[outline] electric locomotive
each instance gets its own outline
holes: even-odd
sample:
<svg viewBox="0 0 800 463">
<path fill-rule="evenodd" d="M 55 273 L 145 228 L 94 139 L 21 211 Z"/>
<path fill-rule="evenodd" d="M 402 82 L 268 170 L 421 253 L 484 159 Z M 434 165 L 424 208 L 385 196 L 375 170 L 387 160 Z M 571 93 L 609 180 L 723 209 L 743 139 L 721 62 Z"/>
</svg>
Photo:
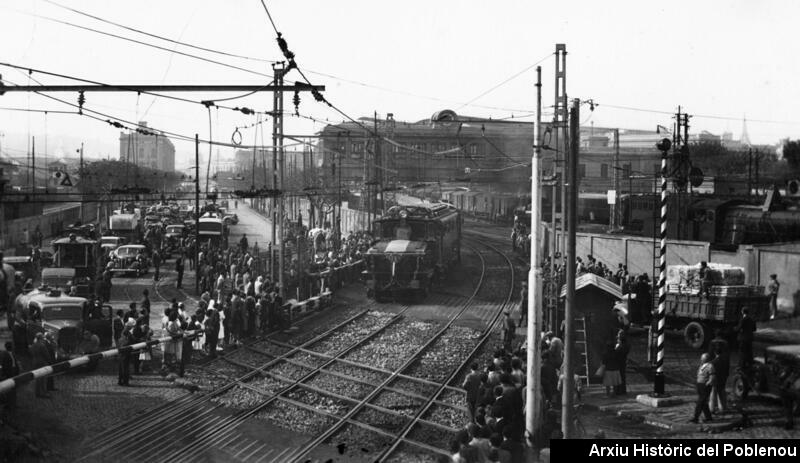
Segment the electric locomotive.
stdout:
<svg viewBox="0 0 800 463">
<path fill-rule="evenodd" d="M 410 206 L 395 206 L 389 209 L 385 215 L 374 222 L 373 231 L 377 240 L 365 254 L 367 268 L 362 272 L 367 286 L 367 295 L 379 301 L 387 299 L 422 299 L 428 295 L 434 283 L 441 280 L 452 266 L 460 261 L 461 229 L 462 221 L 459 211 L 450 204 L 438 203 Z"/>
</svg>

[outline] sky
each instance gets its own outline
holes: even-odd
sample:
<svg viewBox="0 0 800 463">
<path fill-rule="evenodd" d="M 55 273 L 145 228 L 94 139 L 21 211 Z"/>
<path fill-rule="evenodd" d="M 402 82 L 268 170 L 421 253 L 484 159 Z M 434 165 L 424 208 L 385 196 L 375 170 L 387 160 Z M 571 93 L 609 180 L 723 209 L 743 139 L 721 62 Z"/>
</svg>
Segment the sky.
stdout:
<svg viewBox="0 0 800 463">
<path fill-rule="evenodd" d="M 407 0 L 400 2 L 357 0 L 264 0 L 276 27 L 284 36 L 300 68 L 312 83 L 325 86 L 324 97 L 350 118 L 393 113 L 396 120 L 421 121 L 440 109 L 452 109 L 460 114 L 531 121 L 535 105 L 535 65 L 542 66 L 543 121 L 553 117 L 555 44 L 567 44 L 567 97 L 595 101 L 595 110 L 581 109 L 581 125 L 653 130 L 659 125 L 670 126 L 678 105 L 692 116 L 690 131 L 731 132 L 738 140 L 745 116 L 751 142 L 773 144 L 784 138 L 800 138 L 800 117 L 793 106 L 800 100 L 800 42 L 794 34 L 800 2 L 731 0 L 710 2 L 564 1 Z M 0 3 L 0 62 L 106 83 L 123 84 L 268 84 L 272 76 L 270 61 L 282 59 L 275 32 L 261 0 L 138 0 L 134 2 L 87 0 L 5 0 Z M 0 149 L 5 156 L 26 156 L 30 136 L 36 137 L 36 151 L 54 157 L 70 155 L 84 142 L 86 157 L 118 157 L 120 129 L 85 116 L 52 113 L 76 109 L 38 94 L 7 93 L 0 98 Z M 132 93 L 87 93 L 84 108 L 131 122 L 143 121 L 160 130 L 229 143 L 237 126 L 246 144 L 271 144 L 271 119 L 253 128 L 259 117 L 227 109 L 207 109 L 197 102 L 241 95 L 234 93 L 176 93 L 194 104 Z M 302 93 L 298 117 L 286 117 L 284 132 L 295 135 L 314 134 L 326 121 L 341 122 L 346 116 Z M 0 66 L 5 85 L 74 84 L 79 82 Z M 218 104 L 267 111 L 272 108 L 272 94 L 260 93 Z M 68 10 L 64 6 L 126 27 L 240 57 L 202 51 L 144 35 Z M 194 164 L 194 143 L 175 140 L 177 165 Z M 162 47 L 158 49 L 79 28 L 75 24 Z M 75 105 L 77 93 L 49 94 Z M 234 147 L 213 148 L 222 158 L 233 155 Z M 178 53 L 193 54 L 244 70 L 192 58 Z M 287 83 L 304 80 L 297 71 L 290 72 Z M 285 94 L 285 110 L 293 111 L 292 94 Z M 49 110 L 47 115 L 8 109 Z"/>
</svg>

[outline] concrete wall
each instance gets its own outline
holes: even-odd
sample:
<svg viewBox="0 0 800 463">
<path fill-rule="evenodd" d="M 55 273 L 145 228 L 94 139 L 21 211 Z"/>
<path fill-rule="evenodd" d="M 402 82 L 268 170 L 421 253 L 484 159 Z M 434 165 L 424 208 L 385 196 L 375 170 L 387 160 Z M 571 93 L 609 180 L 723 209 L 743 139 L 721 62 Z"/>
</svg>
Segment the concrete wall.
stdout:
<svg viewBox="0 0 800 463">
<path fill-rule="evenodd" d="M 42 215 L 33 216 L 7 221 L 0 223 L 0 249 L 10 249 L 24 242 L 24 230 L 28 229 L 29 239 L 33 240 L 33 233 L 38 225 L 45 238 L 57 235 L 65 227 L 79 220 L 85 223 L 96 222 L 98 205 L 94 203 L 87 203 L 83 205 L 83 218 L 81 218 L 81 205 L 66 205 L 45 210 Z"/>
<path fill-rule="evenodd" d="M 780 287 L 778 303 L 780 311 L 793 313 L 800 308 L 800 243 L 783 243 L 767 245 L 744 245 L 734 252 L 712 250 L 708 242 L 700 242 L 667 240 L 667 265 L 693 265 L 703 261 L 728 264 L 745 268 L 746 283 L 750 285 L 767 286 L 770 274 L 777 274 Z M 618 262 L 627 265 L 630 273 L 636 275 L 647 273 L 652 280 L 657 280 L 658 275 L 654 275 L 654 257 L 658 257 L 658 244 L 645 237 L 604 235 L 581 233 L 576 235 L 576 254 L 585 260 L 589 253 L 616 271 Z M 550 237 L 548 227 L 543 226 L 544 241 L 548 241 Z"/>
</svg>

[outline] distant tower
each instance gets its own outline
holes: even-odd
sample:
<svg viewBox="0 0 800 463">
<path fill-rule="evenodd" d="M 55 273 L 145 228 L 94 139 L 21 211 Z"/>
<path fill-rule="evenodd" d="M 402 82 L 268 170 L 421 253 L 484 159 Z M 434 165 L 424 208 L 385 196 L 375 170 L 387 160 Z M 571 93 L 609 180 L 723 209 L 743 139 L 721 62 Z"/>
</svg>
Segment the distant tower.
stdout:
<svg viewBox="0 0 800 463">
<path fill-rule="evenodd" d="M 747 130 L 746 117 L 744 117 L 743 120 L 742 130 L 740 139 L 740 143 L 747 146 L 750 146 L 751 144 Z"/>
</svg>

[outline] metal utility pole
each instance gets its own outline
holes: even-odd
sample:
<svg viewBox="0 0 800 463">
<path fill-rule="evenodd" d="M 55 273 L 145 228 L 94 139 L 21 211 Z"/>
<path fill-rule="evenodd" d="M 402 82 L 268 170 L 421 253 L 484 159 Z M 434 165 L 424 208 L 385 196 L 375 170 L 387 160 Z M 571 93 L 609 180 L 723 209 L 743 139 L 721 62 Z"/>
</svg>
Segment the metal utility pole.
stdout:
<svg viewBox="0 0 800 463">
<path fill-rule="evenodd" d="M 199 254 L 200 250 L 199 233 L 200 205 L 199 204 L 200 193 L 199 174 L 199 134 L 196 134 L 195 139 L 195 231 L 196 229 L 195 238 L 195 279 L 196 293 L 199 294 L 200 267 Z"/>
<path fill-rule="evenodd" d="M 278 190 L 278 179 L 277 175 L 278 167 L 278 128 L 280 115 L 278 112 L 278 91 L 273 94 L 273 115 L 272 152 L 272 190 Z M 270 278 L 273 283 L 275 282 L 274 270 L 275 266 L 274 261 L 274 250 L 277 245 L 277 223 L 276 219 L 277 209 L 277 196 L 272 196 L 270 201 L 271 221 L 271 242 L 269 246 Z M 276 85 L 280 79 L 282 80 L 283 67 L 282 63 L 273 63 L 273 70 Z"/>
<path fill-rule="evenodd" d="M 81 174 L 83 173 L 84 165 L 83 155 L 84 153 L 84 144 L 82 141 L 81 146 L 81 147 L 79 151 L 80 157 L 80 170 Z M 81 201 L 79 209 L 80 220 L 82 224 L 84 220 L 84 212 L 83 201 Z"/>
<path fill-rule="evenodd" d="M 32 188 L 32 192 L 36 194 L 36 173 L 35 168 L 36 170 L 35 164 L 36 166 L 35 159 L 35 137 L 36 136 L 32 137 L 31 154 L 31 173 L 32 183 L 31 181 Z"/>
<path fill-rule="evenodd" d="M 556 44 L 555 77 L 554 130 L 556 136 L 556 147 L 557 153 L 563 146 L 564 162 L 567 158 L 567 153 L 569 145 L 569 140 L 567 136 L 568 109 L 566 89 L 566 57 L 567 53 L 565 44 Z M 567 229 L 566 222 L 566 200 L 567 196 L 566 187 L 566 177 L 563 173 L 567 170 L 565 161 L 559 168 L 561 175 L 561 229 L 560 250 L 563 256 L 565 252 L 566 242 L 566 233 Z M 559 146 L 558 139 L 558 135 L 559 129 L 564 136 L 559 139 L 563 141 L 563 145 Z"/>
<path fill-rule="evenodd" d="M 381 145 L 381 138 L 378 131 L 377 116 L 376 110 L 374 113 L 374 130 L 376 135 L 375 168 L 375 172 L 377 184 L 377 188 L 379 192 L 379 199 L 376 198 L 378 202 L 377 207 L 376 217 L 382 214 L 384 207 L 384 194 L 383 190 L 384 186 L 383 181 L 383 165 Z"/>
<path fill-rule="evenodd" d="M 283 179 L 284 160 L 283 145 L 283 92 L 273 92 L 273 189 L 280 190 L 281 194 L 280 198 L 273 196 L 272 205 L 272 240 L 273 246 L 278 245 L 278 273 L 279 295 L 283 298 L 285 293 L 284 282 L 284 263 L 283 216 L 284 212 Z M 275 86 L 282 87 L 285 71 L 284 62 L 273 64 Z M 270 259 L 270 267 L 274 269 L 273 256 L 271 252 Z M 272 280 L 275 281 L 274 274 Z M 277 173 L 280 168 L 280 174 Z"/>
<path fill-rule="evenodd" d="M 580 138 L 579 133 L 579 109 L 580 103 L 579 99 L 574 99 L 570 113 L 570 153 L 568 157 L 567 174 L 567 181 L 569 186 L 568 197 L 568 237 L 566 251 L 566 293 L 564 343 L 565 347 L 564 355 L 563 370 L 564 377 L 562 395 L 562 432 L 565 439 L 571 438 L 573 433 L 573 392 L 575 388 L 573 359 L 574 355 L 574 344 L 573 323 L 576 310 L 575 303 L 576 257 L 576 241 L 578 178 L 577 174 Z"/>
<path fill-rule="evenodd" d="M 752 196 L 752 174 L 753 166 L 752 151 L 751 147 L 748 151 L 748 171 L 747 194 L 748 197 Z"/>
<path fill-rule="evenodd" d="M 521 301 L 528 304 L 528 320 L 527 333 L 528 345 L 526 362 L 527 366 L 526 378 L 528 378 L 526 390 L 527 397 L 526 404 L 526 432 L 528 436 L 536 436 L 537 427 L 541 427 L 541 356 L 539 351 L 542 326 L 541 284 L 542 279 L 540 235 L 541 221 L 540 207 L 541 203 L 540 176 L 541 142 L 541 67 L 537 65 L 537 96 L 536 119 L 534 126 L 534 141 L 531 174 L 531 215 L 532 219 L 531 238 L 531 252 L 530 271 L 528 277 L 528 301 Z"/>
<path fill-rule="evenodd" d="M 614 147 L 615 149 L 613 166 L 614 176 L 614 181 L 613 188 L 615 192 L 615 198 L 613 206 L 612 204 L 611 225 L 611 229 L 616 230 L 619 224 L 620 204 L 619 166 L 619 154 L 620 150 L 619 137 L 619 129 L 614 129 Z"/>
</svg>

